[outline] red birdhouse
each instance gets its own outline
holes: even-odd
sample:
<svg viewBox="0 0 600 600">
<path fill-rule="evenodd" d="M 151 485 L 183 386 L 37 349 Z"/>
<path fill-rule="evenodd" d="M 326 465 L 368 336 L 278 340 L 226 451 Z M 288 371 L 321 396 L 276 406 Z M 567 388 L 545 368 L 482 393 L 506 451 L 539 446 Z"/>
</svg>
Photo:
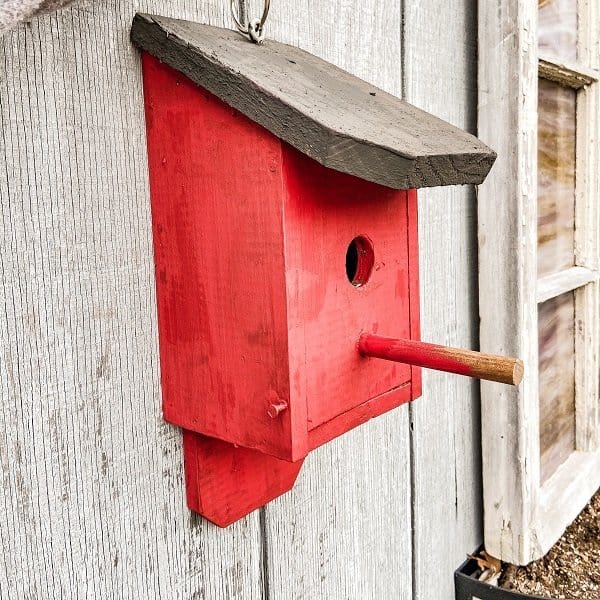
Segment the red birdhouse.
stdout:
<svg viewBox="0 0 600 600">
<path fill-rule="evenodd" d="M 262 47 L 250 44 L 233 31 L 163 18 L 137 15 L 131 37 L 142 48 L 158 308 L 164 419 L 183 428 L 188 506 L 223 527 L 290 489 L 308 452 L 369 419 L 421 395 L 420 365 L 509 381 L 515 377 L 515 362 L 419 343 L 419 303 L 416 187 L 481 182 L 493 163 L 494 153 L 472 136 L 299 49 L 270 41 Z"/>
</svg>

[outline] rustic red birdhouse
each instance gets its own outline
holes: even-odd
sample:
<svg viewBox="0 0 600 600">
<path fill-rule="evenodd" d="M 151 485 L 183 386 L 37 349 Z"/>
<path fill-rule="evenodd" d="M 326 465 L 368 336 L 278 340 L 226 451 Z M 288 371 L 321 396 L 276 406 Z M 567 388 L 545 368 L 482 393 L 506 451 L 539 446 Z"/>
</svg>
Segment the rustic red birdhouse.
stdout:
<svg viewBox="0 0 600 600">
<path fill-rule="evenodd" d="M 482 182 L 493 162 L 495 154 L 472 136 L 299 49 L 269 41 L 263 46 L 252 45 L 234 31 L 139 14 L 133 24 L 132 39 L 142 48 L 158 308 L 164 419 L 183 428 L 188 502 L 191 508 L 219 525 L 226 526 L 291 488 L 305 457 L 313 449 L 369 419 L 421 394 L 420 365 L 510 381 L 515 379 L 515 362 L 419 343 L 419 303 L 416 187 Z"/>
</svg>

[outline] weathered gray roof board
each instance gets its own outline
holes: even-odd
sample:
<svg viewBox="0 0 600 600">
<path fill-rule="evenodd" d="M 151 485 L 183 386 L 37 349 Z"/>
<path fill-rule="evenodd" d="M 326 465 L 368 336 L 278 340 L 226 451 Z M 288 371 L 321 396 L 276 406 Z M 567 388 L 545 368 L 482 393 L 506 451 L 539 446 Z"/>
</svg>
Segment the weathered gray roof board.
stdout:
<svg viewBox="0 0 600 600">
<path fill-rule="evenodd" d="M 494 152 L 473 136 L 300 49 L 271 40 L 261 45 L 252 44 L 235 31 L 152 15 L 137 14 L 133 22 L 131 36 L 134 43 L 192 80 L 299 150 L 327 167 L 393 188 L 403 189 L 460 184 L 479 184 L 484 180 L 496 157 Z"/>
</svg>

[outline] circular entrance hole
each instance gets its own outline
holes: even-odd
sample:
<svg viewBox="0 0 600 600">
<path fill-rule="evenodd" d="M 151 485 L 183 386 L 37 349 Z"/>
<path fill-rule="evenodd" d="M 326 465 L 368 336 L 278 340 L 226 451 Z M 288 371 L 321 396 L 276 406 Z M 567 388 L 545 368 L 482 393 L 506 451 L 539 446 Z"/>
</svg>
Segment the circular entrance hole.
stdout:
<svg viewBox="0 0 600 600">
<path fill-rule="evenodd" d="M 346 254 L 346 272 L 348 279 L 353 286 L 358 287 L 366 284 L 370 278 L 374 263 L 374 252 L 372 242 L 366 237 L 361 235 L 354 238 L 349 245 Z"/>
</svg>

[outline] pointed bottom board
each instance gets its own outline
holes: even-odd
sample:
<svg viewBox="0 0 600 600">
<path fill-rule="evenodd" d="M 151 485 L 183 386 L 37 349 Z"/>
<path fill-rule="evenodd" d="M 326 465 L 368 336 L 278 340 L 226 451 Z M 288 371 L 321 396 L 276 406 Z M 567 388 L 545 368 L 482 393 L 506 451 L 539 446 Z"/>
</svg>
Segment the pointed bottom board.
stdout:
<svg viewBox="0 0 600 600">
<path fill-rule="evenodd" d="M 184 429 L 184 448 L 187 500 L 189 508 L 220 527 L 226 527 L 281 495 L 292 488 L 302 465 L 302 460 L 293 463 L 275 458 L 255 450 L 237 446 Z"/>
</svg>

